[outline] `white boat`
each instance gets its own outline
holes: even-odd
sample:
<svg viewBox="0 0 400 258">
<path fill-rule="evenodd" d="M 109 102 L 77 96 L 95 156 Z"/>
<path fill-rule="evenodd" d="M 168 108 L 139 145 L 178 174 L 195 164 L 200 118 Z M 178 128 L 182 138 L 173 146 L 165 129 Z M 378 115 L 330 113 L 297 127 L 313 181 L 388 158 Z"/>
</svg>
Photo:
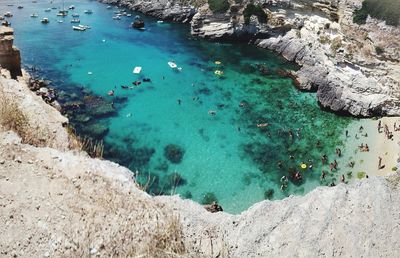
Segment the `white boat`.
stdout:
<svg viewBox="0 0 400 258">
<path fill-rule="evenodd" d="M 75 13 L 71 15 L 73 16 L 72 17 L 76 18 L 80 16 L 79 14 Z"/>
<path fill-rule="evenodd" d="M 80 23 L 80 19 L 73 19 L 72 18 L 71 23 Z"/>
<path fill-rule="evenodd" d="M 14 15 L 10 12 L 6 12 L 4 15 L 4 17 L 8 17 L 8 18 L 13 16 Z"/>
<path fill-rule="evenodd" d="M 117 16 L 112 17 L 112 19 L 117 20 L 121 20 L 121 17 L 117 15 Z"/>
<path fill-rule="evenodd" d="M 80 31 L 85 31 L 86 29 L 82 27 L 78 26 L 73 26 L 73 28 L 72 26 L 73 30 Z"/>
<path fill-rule="evenodd" d="M 33 18 L 37 18 L 38 16 L 38 15 L 34 13 L 35 14 L 31 14 L 30 17 Z"/>
<path fill-rule="evenodd" d="M 63 23 L 63 21 L 61 20 L 56 21 L 59 23 Z"/>
<path fill-rule="evenodd" d="M 87 14 L 92 14 L 94 12 L 91 10 L 85 10 L 84 13 Z"/>
<path fill-rule="evenodd" d="M 45 8 L 45 12 L 50 12 L 51 10 L 51 8 L 47 8 L 46 10 Z"/>
<path fill-rule="evenodd" d="M 70 5 L 68 9 L 70 10 L 74 10 L 75 8 L 74 4 L 73 6 L 72 4 L 71 7 Z"/>
<path fill-rule="evenodd" d="M 49 19 L 47 18 L 43 18 L 41 21 L 41 23 L 46 24 L 50 23 L 49 22 Z"/>
<path fill-rule="evenodd" d="M 107 6 L 107 9 L 111 9 L 112 7 L 111 6 Z"/>
<path fill-rule="evenodd" d="M 158 20 L 157 23 L 160 24 L 164 23 L 164 21 L 160 20 Z"/>
<path fill-rule="evenodd" d="M 0 16 L 0 21 L 4 20 L 5 18 L 2 16 Z"/>
<path fill-rule="evenodd" d="M 91 29 L 91 27 L 87 25 L 77 25 L 80 27 L 86 29 Z"/>
<path fill-rule="evenodd" d="M 173 62 L 168 62 L 168 65 L 173 69 L 177 68 L 177 64 Z"/>
<path fill-rule="evenodd" d="M 64 17 L 68 16 L 68 11 L 64 10 L 60 10 L 57 14 L 57 16 Z"/>
<path fill-rule="evenodd" d="M 139 74 L 141 72 L 142 68 L 143 67 L 135 67 L 133 71 L 134 74 Z"/>
<path fill-rule="evenodd" d="M 127 14 L 127 17 L 131 17 L 133 15 L 131 14 Z"/>
</svg>

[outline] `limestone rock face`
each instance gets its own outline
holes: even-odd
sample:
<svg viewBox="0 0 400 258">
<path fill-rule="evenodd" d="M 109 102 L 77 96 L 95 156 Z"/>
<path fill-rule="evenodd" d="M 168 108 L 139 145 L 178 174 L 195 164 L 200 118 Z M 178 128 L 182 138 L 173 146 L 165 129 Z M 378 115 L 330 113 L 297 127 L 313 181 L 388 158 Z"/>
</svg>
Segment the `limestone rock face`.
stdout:
<svg viewBox="0 0 400 258">
<path fill-rule="evenodd" d="M 12 79 L 22 75 L 21 68 L 20 52 L 17 48 L 13 46 L 13 42 L 14 38 L 13 33 L 13 29 L 9 27 L 1 26 L 0 29 L 0 63 L 1 67 L 6 69 L 10 71 Z"/>
<path fill-rule="evenodd" d="M 173 0 L 161 0 L 157 1 L 145 0 L 101 0 L 99 1 L 108 4 L 113 4 L 123 6 L 133 10 L 141 12 L 158 18 L 164 20 L 168 20 L 186 23 L 189 22 L 195 13 L 196 12 L 194 7 L 189 6 L 181 4 L 181 2 Z"/>
</svg>

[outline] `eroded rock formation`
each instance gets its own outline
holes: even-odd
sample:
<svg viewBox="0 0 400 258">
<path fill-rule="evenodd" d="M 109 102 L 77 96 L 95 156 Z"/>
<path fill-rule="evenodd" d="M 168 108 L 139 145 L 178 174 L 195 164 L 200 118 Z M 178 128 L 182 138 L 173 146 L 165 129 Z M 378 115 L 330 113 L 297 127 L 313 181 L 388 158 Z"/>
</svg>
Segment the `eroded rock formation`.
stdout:
<svg viewBox="0 0 400 258">
<path fill-rule="evenodd" d="M 10 71 L 12 79 L 22 75 L 21 68 L 20 51 L 13 45 L 14 35 L 13 29 L 9 27 L 1 26 L 0 29 L 0 66 Z"/>
</svg>

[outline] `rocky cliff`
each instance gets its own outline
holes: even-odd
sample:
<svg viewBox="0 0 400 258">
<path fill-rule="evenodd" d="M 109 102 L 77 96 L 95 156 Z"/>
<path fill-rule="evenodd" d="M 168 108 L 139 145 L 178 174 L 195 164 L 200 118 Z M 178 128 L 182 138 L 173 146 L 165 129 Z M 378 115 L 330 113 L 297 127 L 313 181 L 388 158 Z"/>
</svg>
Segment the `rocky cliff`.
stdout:
<svg viewBox="0 0 400 258">
<path fill-rule="evenodd" d="M 119 4 L 160 18 L 191 23 L 191 34 L 213 40 L 243 40 L 252 42 L 259 47 L 271 49 L 281 54 L 290 61 L 298 63 L 301 67 L 299 71 L 292 73 L 292 77 L 296 78 L 296 85 L 303 90 L 317 91 L 317 97 L 321 106 L 336 112 L 350 114 L 355 116 L 366 117 L 381 115 L 400 116 L 400 28 L 388 26 L 379 21 L 369 19 L 366 25 L 360 26 L 352 23 L 352 13 L 361 6 L 361 0 L 265 0 L 251 1 L 247 0 L 237 1 L 214 0 L 206 1 L 176 1 L 172 0 L 154 1 L 124 0 L 102 0 L 103 2 Z M 215 7 L 216 1 L 219 5 Z"/>
<path fill-rule="evenodd" d="M 20 52 L 17 48 L 13 46 L 13 42 L 14 38 L 13 33 L 13 29 L 9 27 L 0 26 L 0 66 L 10 71 L 12 78 L 16 78 L 22 75 L 21 68 Z"/>
</svg>

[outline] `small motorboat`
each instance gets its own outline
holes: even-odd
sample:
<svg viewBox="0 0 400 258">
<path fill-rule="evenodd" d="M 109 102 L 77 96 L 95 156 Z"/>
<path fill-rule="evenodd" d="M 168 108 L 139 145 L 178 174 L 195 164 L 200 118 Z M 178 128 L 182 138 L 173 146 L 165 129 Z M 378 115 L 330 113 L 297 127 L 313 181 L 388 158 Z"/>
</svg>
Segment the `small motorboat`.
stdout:
<svg viewBox="0 0 400 258">
<path fill-rule="evenodd" d="M 71 23 L 80 23 L 80 19 L 73 19 L 72 18 Z"/>
<path fill-rule="evenodd" d="M 4 17 L 9 17 L 7 18 L 13 17 L 13 14 L 10 12 L 6 12 L 4 15 Z"/>
<path fill-rule="evenodd" d="M 32 18 L 38 18 L 38 14 L 34 14 L 36 13 L 32 14 L 29 16 Z"/>
<path fill-rule="evenodd" d="M 134 20 L 131 25 L 132 27 L 133 28 L 143 30 L 145 25 L 145 24 L 143 20 L 140 16 L 136 15 L 138 16 L 135 16 Z"/>
<path fill-rule="evenodd" d="M 125 16 L 130 17 L 132 16 L 132 14 L 128 14 Z"/>
<path fill-rule="evenodd" d="M 160 24 L 164 23 L 164 21 L 160 20 L 158 20 L 157 23 Z"/>
<path fill-rule="evenodd" d="M 136 81 L 132 83 L 133 85 L 138 86 L 141 84 L 141 81 Z"/>
<path fill-rule="evenodd" d="M 138 29 L 140 30 L 144 30 L 144 28 L 145 24 L 143 20 L 139 19 L 138 19 L 131 23 L 132 28 Z"/>
<path fill-rule="evenodd" d="M 51 7 L 52 10 L 56 10 L 58 8 L 56 7 Z"/>
<path fill-rule="evenodd" d="M 149 78 L 143 78 L 143 82 L 151 82 L 151 79 Z"/>
<path fill-rule="evenodd" d="M 85 10 L 84 13 L 87 14 L 92 14 L 94 12 L 91 10 Z"/>
<path fill-rule="evenodd" d="M 219 76 L 223 76 L 224 74 L 224 72 L 220 70 L 217 70 L 213 73 L 215 73 L 215 75 Z"/>
<path fill-rule="evenodd" d="M 109 90 L 107 94 L 110 96 L 114 96 L 114 90 L 110 90 L 110 92 Z"/>
<path fill-rule="evenodd" d="M 68 9 L 70 10 L 74 10 L 75 8 L 74 4 L 73 6 L 72 4 L 71 7 L 70 5 Z"/>
<path fill-rule="evenodd" d="M 66 17 L 68 15 L 68 11 L 66 10 L 60 10 L 57 14 L 57 16 Z"/>
<path fill-rule="evenodd" d="M 49 23 L 49 19 L 47 18 L 43 18 L 41 21 L 42 24 L 48 24 Z"/>
<path fill-rule="evenodd" d="M 111 9 L 113 7 L 111 6 L 107 6 L 107 9 Z"/>
<path fill-rule="evenodd" d="M 176 69 L 177 68 L 177 64 L 173 62 L 168 62 L 168 64 L 172 69 Z"/>
<path fill-rule="evenodd" d="M 23 9 L 23 6 L 20 5 L 16 8 L 20 9 Z"/>
<path fill-rule="evenodd" d="M 134 74 L 139 74 L 141 72 L 142 68 L 143 67 L 135 67 L 133 71 Z"/>
<path fill-rule="evenodd" d="M 112 17 L 112 19 L 117 20 L 121 20 L 121 16 L 117 15 L 117 16 Z"/>
<path fill-rule="evenodd" d="M 78 18 L 80 15 L 76 13 L 75 13 L 71 15 L 73 16 L 71 17 Z"/>
<path fill-rule="evenodd" d="M 5 19 L 3 16 L 0 16 L 0 19 L 1 21 Z"/>
<path fill-rule="evenodd" d="M 61 20 L 56 21 L 59 23 L 63 23 L 63 21 Z"/>
<path fill-rule="evenodd" d="M 121 85 L 121 88 L 124 89 L 129 89 L 129 86 L 125 85 Z"/>
<path fill-rule="evenodd" d="M 46 10 L 45 8 L 45 12 L 51 12 L 51 8 L 47 8 Z"/>
<path fill-rule="evenodd" d="M 72 26 L 73 30 L 80 31 L 85 31 L 86 29 L 80 26 L 73 26 L 73 28 Z"/>
</svg>

